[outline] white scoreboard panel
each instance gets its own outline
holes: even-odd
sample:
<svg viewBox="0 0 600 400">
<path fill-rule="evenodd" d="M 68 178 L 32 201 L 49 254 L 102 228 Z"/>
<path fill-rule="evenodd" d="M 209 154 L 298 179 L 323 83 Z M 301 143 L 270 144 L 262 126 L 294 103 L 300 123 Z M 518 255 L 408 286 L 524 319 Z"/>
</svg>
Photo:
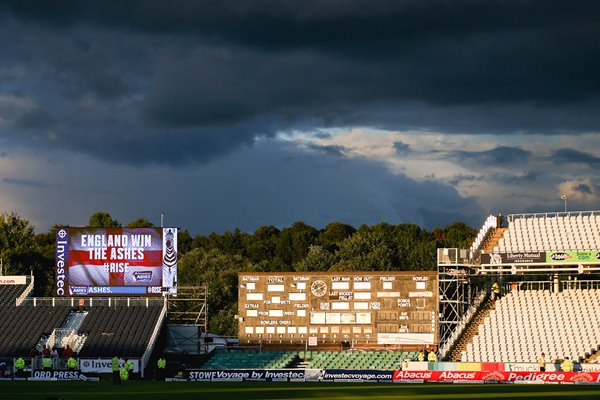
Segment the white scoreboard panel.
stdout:
<svg viewBox="0 0 600 400">
<path fill-rule="evenodd" d="M 242 344 L 264 343 L 283 344 L 308 342 L 309 345 L 329 345 L 343 341 L 373 345 L 402 345 L 421 346 L 437 344 L 438 285 L 436 272 L 328 272 L 324 273 L 238 273 L 239 299 L 238 303 L 239 339 Z"/>
</svg>

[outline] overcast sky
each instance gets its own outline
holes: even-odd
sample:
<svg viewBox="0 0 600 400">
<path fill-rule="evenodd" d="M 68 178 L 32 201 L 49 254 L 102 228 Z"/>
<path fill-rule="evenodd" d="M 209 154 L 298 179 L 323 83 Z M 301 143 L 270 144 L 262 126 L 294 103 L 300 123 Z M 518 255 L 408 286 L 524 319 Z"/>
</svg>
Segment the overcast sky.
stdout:
<svg viewBox="0 0 600 400">
<path fill-rule="evenodd" d="M 262 225 L 288 226 L 299 219 L 320 228 L 335 220 L 351 224 L 415 223 L 429 229 L 460 220 L 478 228 L 489 213 L 549 212 L 563 210 L 562 193 L 567 195 L 570 210 L 600 210 L 600 2 L 594 1 L 297 1 L 29 1 L 0 2 L 0 211 L 20 213 L 42 233 L 55 223 L 85 225 L 91 213 L 102 209 L 123 223 L 143 216 L 158 224 L 163 210 L 166 224 L 189 229 L 195 235 L 236 229 L 250 232 Z"/>
</svg>

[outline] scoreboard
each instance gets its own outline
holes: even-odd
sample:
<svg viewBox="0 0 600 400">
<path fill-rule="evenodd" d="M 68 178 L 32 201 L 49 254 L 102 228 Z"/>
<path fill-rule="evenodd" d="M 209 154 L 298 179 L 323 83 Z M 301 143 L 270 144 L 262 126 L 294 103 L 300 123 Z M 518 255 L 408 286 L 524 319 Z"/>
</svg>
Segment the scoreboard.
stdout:
<svg viewBox="0 0 600 400">
<path fill-rule="evenodd" d="M 240 343 L 303 343 L 307 341 L 310 346 L 329 345 L 345 341 L 373 345 L 432 345 L 437 343 L 438 288 L 437 272 L 354 272 L 294 273 L 238 273 L 239 292 L 238 313 Z"/>
</svg>

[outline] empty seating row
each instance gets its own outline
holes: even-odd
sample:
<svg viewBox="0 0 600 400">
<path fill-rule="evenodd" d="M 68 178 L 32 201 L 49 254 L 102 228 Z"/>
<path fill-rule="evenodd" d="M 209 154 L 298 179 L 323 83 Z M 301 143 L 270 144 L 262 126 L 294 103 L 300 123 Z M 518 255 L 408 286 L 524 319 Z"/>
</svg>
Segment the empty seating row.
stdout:
<svg viewBox="0 0 600 400">
<path fill-rule="evenodd" d="M 509 228 L 499 240 L 494 252 L 550 251 L 555 250 L 593 250 L 600 249 L 600 212 L 581 212 L 564 215 L 558 214 L 536 214 L 524 215 L 517 218 L 509 216 Z"/>
<path fill-rule="evenodd" d="M 298 357 L 297 352 L 293 351 L 254 351 L 230 350 L 218 348 L 213 355 L 202 367 L 204 369 L 278 369 L 289 367 Z"/>
<path fill-rule="evenodd" d="M 288 368 L 303 362 L 306 369 L 363 369 L 394 370 L 399 368 L 404 359 L 416 360 L 419 352 L 391 351 L 370 351 L 360 350 L 338 351 L 252 351 L 217 349 L 213 355 L 201 368 L 208 369 L 221 369 L 254 368 L 267 369 Z"/>
<path fill-rule="evenodd" d="M 365 369 L 394 370 L 400 368 L 401 364 L 404 359 L 408 359 L 413 360 L 417 358 L 418 352 L 388 351 L 354 351 L 332 352 L 323 351 L 321 352 L 311 352 L 309 368 L 314 368 L 318 369 L 322 368 L 343 369 Z"/>
<path fill-rule="evenodd" d="M 12 306 L 16 306 L 16 300 L 24 291 L 27 287 L 27 285 L 0 285 L 0 307 Z"/>
<path fill-rule="evenodd" d="M 467 362 L 535 362 L 543 351 L 549 360 L 560 359 L 567 357 L 577 360 L 600 348 L 600 307 L 596 307 L 600 299 L 600 290 L 595 289 L 583 290 L 577 289 L 556 293 L 540 290 L 516 291 L 510 293 L 496 302 L 496 307 L 479 328 L 478 335 L 474 337 L 473 341 L 461 355 L 461 360 Z"/>
<path fill-rule="evenodd" d="M 0 334 L 0 356 L 9 357 L 26 356 L 30 355 L 42 336 L 50 334 L 55 328 L 59 328 L 69 313 L 71 307 L 58 306 L 54 307 L 50 306 L 35 306 L 28 305 L 17 307 L 6 307 L 0 308 L 0 321 L 2 321 L 2 328 Z"/>
<path fill-rule="evenodd" d="M 118 306 L 114 307 L 102 306 L 94 306 L 89 309 L 88 313 L 79 329 L 79 333 L 88 336 L 79 354 L 83 357 L 112 357 L 117 356 L 127 358 L 142 356 L 148 345 L 153 331 L 158 322 L 162 307 L 158 306 L 132 306 L 128 307 Z"/>
</svg>

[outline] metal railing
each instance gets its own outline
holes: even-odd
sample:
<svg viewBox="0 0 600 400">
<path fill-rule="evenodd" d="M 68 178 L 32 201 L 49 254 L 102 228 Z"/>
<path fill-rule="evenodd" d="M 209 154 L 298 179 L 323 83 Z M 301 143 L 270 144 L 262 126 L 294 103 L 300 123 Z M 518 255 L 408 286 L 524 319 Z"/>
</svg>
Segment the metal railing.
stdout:
<svg viewBox="0 0 600 400">
<path fill-rule="evenodd" d="M 468 249 L 448 248 L 438 248 L 437 251 L 437 258 L 438 264 L 461 265 L 470 265 L 470 255 Z"/>
<path fill-rule="evenodd" d="M 141 306 L 162 305 L 165 300 L 161 297 L 128 297 L 124 298 L 120 297 L 94 298 L 54 297 L 49 298 L 37 297 L 28 298 L 23 301 L 24 304 L 31 304 L 34 306 L 48 305 L 55 306 L 83 307 L 90 306 L 122 306 Z"/>
<path fill-rule="evenodd" d="M 600 289 L 600 280 L 568 280 L 560 282 L 561 290 L 581 290 Z"/>
<path fill-rule="evenodd" d="M 501 286 L 502 293 L 506 294 L 516 290 L 521 291 L 535 291 L 542 290 L 555 292 L 556 290 L 560 291 L 573 290 L 589 290 L 596 289 L 600 290 L 600 280 L 562 280 L 560 281 L 546 280 L 544 281 L 533 281 L 511 282 L 504 282 Z"/>
<path fill-rule="evenodd" d="M 508 214 L 507 218 L 508 222 L 511 223 L 517 219 L 538 218 L 552 218 L 556 217 L 591 216 L 595 216 L 600 215 L 600 211 L 568 211 L 566 212 L 558 212 L 536 213 Z"/>
</svg>

